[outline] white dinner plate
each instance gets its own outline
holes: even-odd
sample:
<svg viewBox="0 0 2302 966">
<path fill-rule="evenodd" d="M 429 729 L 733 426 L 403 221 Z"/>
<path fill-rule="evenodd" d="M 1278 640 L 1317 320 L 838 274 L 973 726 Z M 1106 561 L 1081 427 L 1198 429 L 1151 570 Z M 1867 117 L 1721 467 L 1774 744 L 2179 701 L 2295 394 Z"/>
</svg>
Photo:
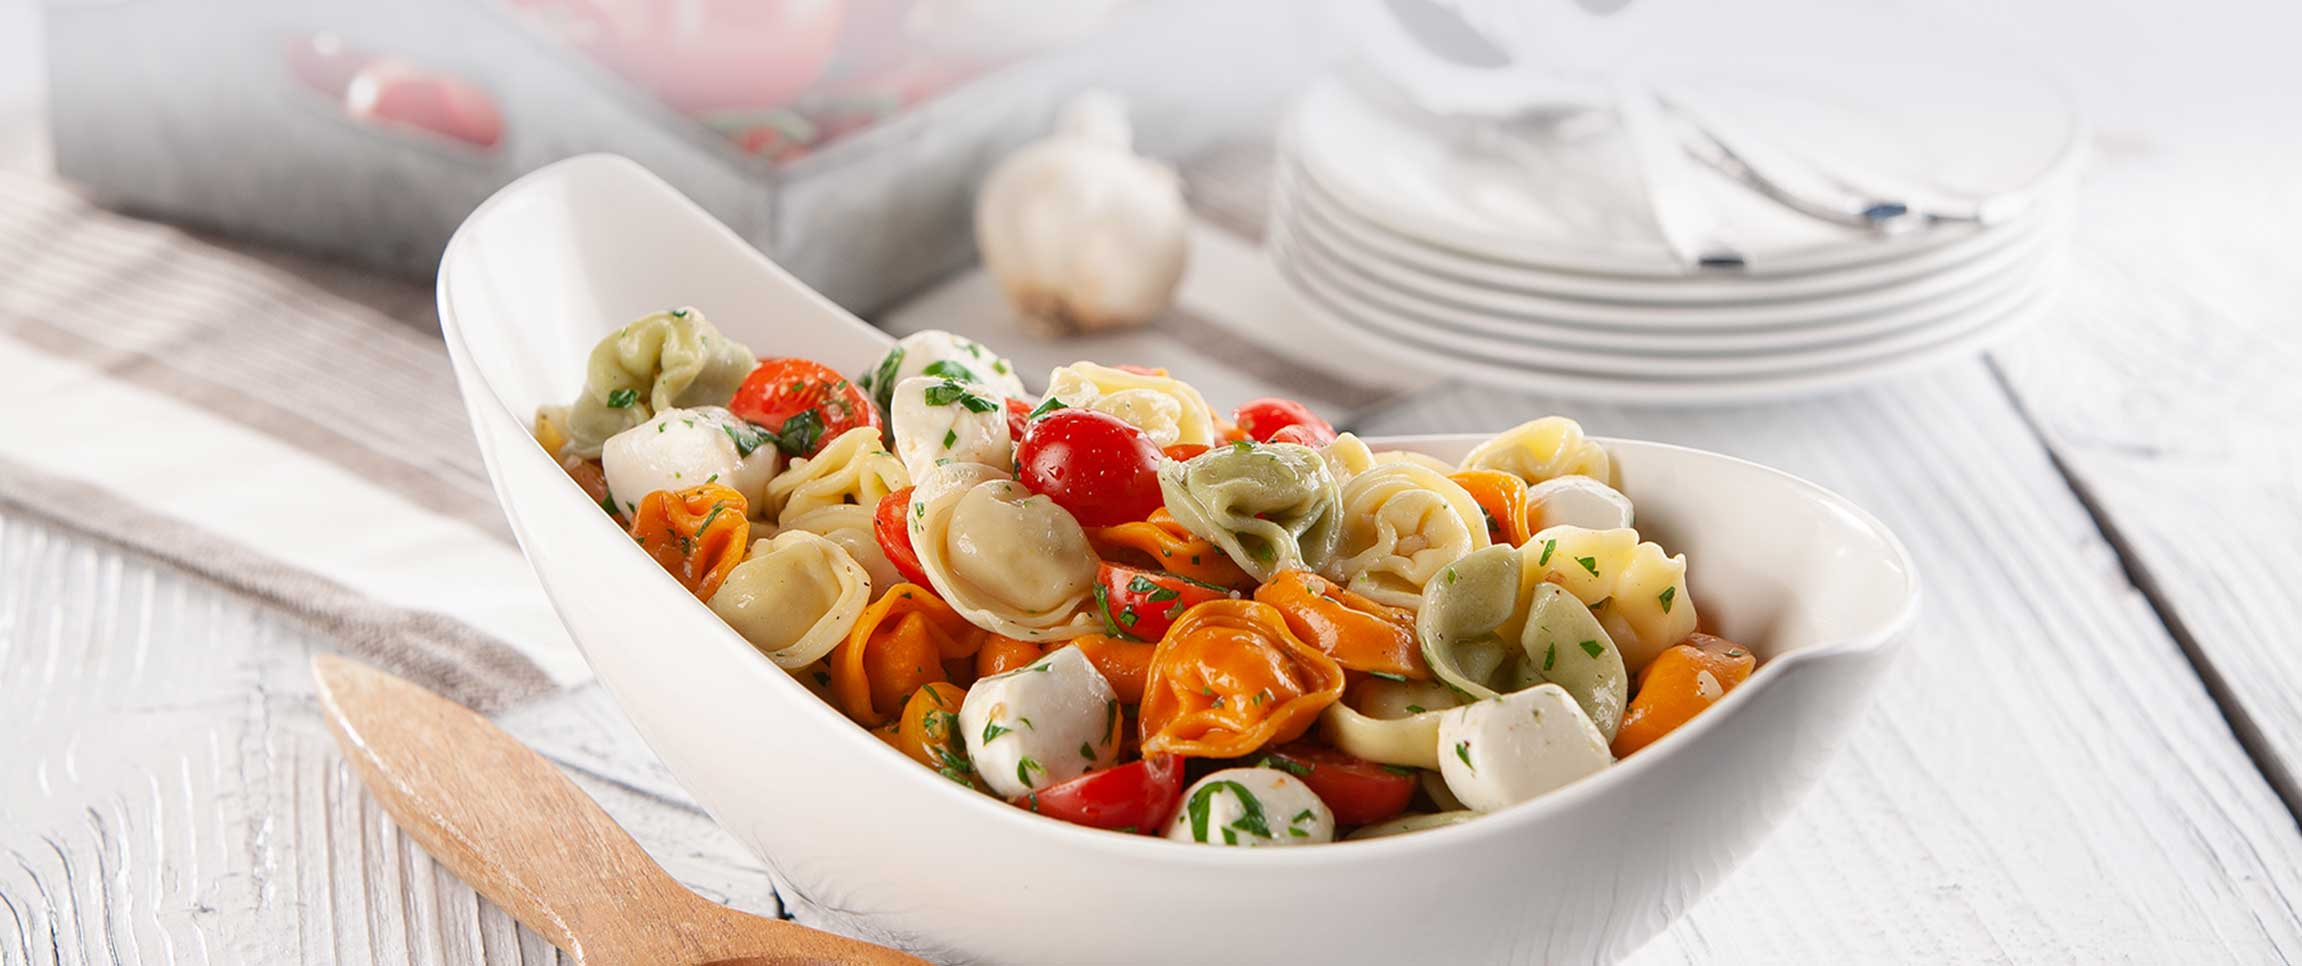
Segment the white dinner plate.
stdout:
<svg viewBox="0 0 2302 966">
<path fill-rule="evenodd" d="M 1280 273 L 1301 307 L 1327 322 L 1330 332 L 1372 354 L 1389 354 L 1417 367 L 1436 373 L 1511 390 L 1564 395 L 1600 402 L 1670 404 L 1743 402 L 1806 396 L 1977 353 L 2030 320 L 2050 297 L 2060 269 L 2050 270 L 2031 293 L 1995 314 L 1979 313 L 1963 324 L 1938 328 L 1935 341 L 1818 368 L 1737 376 L 1664 376 L 1502 362 L 1486 352 L 1458 353 L 1442 348 L 1415 331 L 1400 329 L 1305 283 L 1289 265 L 1280 264 Z"/>
<path fill-rule="evenodd" d="M 1573 358 L 1592 364 L 1630 363 L 1676 365 L 1682 360 L 1722 369 L 1745 364 L 1776 365 L 1778 360 L 1806 360 L 1854 347 L 1910 339 L 1961 314 L 1982 308 L 2033 282 L 2055 250 L 2050 237 L 2017 252 L 2024 257 L 1963 288 L 1888 311 L 1859 315 L 1835 324 L 1760 331 L 1708 332 L 1624 331 L 1524 319 L 1507 319 L 1377 280 L 1356 267 L 1337 262 L 1315 239 L 1303 239 L 1289 226 L 1274 225 L 1270 253 L 1275 263 L 1306 277 L 1334 299 L 1377 313 L 1440 343 L 1509 357 L 1539 351 L 1547 358 Z"/>
<path fill-rule="evenodd" d="M 1943 244 L 1895 258 L 1809 274 L 1743 277 L 1730 275 L 1691 274 L 1675 278 L 1625 278 L 1556 271 L 1486 259 L 1441 248 L 1390 231 L 1347 209 L 1306 177 L 1297 165 L 1282 155 L 1273 177 L 1273 217 L 1309 218 L 1322 223 L 1322 237 L 1406 270 L 1499 292 L 1603 304 L 1644 307 L 1765 305 L 1837 297 L 1901 284 L 1954 267 L 2007 246 L 2048 224 L 2067 220 L 2067 190 L 2051 192 L 2053 203 L 2032 215 L 1986 229 L 1971 225 L 1947 225 L 1935 229 L 1949 239 Z"/>
<path fill-rule="evenodd" d="M 1523 335 L 1645 335 L 1651 344 L 1676 341 L 1687 336 L 1731 342 L 1743 335 L 1805 341 L 1838 337 L 1831 331 L 1852 323 L 1892 327 L 1885 319 L 1908 318 L 1933 304 L 1990 283 L 2033 263 L 2053 236 L 2045 224 L 1960 264 L 1896 284 L 1819 299 L 1724 306 L 1645 306 L 1556 299 L 1496 290 L 1415 269 L 1351 245 L 1349 239 L 1316 213 L 1287 205 L 1274 209 L 1274 231 L 1283 227 L 1298 244 L 1312 249 L 1337 272 L 1364 278 L 1369 284 L 1480 319 L 1493 334 L 1507 338 Z"/>
<path fill-rule="evenodd" d="M 1286 125 L 1294 155 L 1314 181 L 1350 209 L 1387 228 L 1449 251 L 1553 270 L 1639 277 L 1686 277 L 1654 229 L 1637 163 L 1611 117 L 1593 113 L 1554 123 L 1538 137 L 1503 122 L 1432 118 L 1364 94 L 1350 80 L 1328 79 L 1308 91 Z M 2083 128 L 2060 92 L 2023 69 L 1991 70 L 1977 64 L 1929 73 L 1906 58 L 1880 58 L 1905 74 L 1865 85 L 1750 70 L 1737 89 L 1748 97 L 1773 92 L 1766 131 L 1777 144 L 1796 140 L 1800 152 L 1858 161 L 1887 180 L 1979 195 L 2026 192 L 2068 174 Z M 1697 169 L 1694 188 L 1716 213 L 1723 234 L 1745 253 L 1747 277 L 1808 273 L 1907 256 L 1952 240 L 1941 232 L 1922 232 L 1884 239 L 1796 214 L 1707 169 Z M 1901 100 L 1857 101 L 1849 86 L 1892 90 Z M 1854 132 L 1873 143 L 1827 142 L 1816 132 Z M 1937 109 L 1943 104 L 1967 108 L 1985 98 L 1991 109 L 1962 115 Z M 1956 168 L 1947 184 L 1925 166 Z"/>
</svg>

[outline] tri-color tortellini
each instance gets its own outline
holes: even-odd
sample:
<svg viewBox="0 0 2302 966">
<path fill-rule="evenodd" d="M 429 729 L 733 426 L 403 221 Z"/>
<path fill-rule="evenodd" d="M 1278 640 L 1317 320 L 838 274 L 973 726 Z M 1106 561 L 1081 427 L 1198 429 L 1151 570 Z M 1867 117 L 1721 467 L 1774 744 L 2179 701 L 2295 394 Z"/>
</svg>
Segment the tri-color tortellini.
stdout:
<svg viewBox="0 0 2302 966">
<path fill-rule="evenodd" d="M 1758 658 L 1740 645 L 1701 632 L 1685 559 L 1643 535 L 1611 454 L 1570 419 L 1545 416 L 1454 453 L 1395 450 L 1336 429 L 1294 401 L 1255 399 L 1222 416 L 1194 387 L 1162 370 L 1081 361 L 1053 369 L 1035 397 L 1011 362 L 977 342 L 939 330 L 909 334 L 877 359 L 840 359 L 848 373 L 809 359 L 757 356 L 692 307 L 653 314 L 606 335 L 587 358 L 584 386 L 570 403 L 539 408 L 536 437 L 581 491 L 687 593 L 801 687 L 763 700 L 823 700 L 941 781 L 1078 825 L 1216 847 L 1290 846 L 1405 834 L 1454 824 L 1550 793 L 1665 738 L 1750 677 Z"/>
</svg>

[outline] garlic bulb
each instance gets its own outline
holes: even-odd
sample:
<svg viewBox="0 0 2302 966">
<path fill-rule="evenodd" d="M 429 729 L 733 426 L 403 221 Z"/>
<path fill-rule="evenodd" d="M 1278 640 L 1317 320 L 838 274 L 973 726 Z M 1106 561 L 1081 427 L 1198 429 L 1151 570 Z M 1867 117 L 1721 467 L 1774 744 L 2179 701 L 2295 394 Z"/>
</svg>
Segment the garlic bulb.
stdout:
<svg viewBox="0 0 2302 966">
<path fill-rule="evenodd" d="M 985 181 L 976 208 L 976 238 L 986 266 L 1028 323 L 1051 333 L 1072 333 L 1141 324 L 1167 308 L 1186 264 L 1188 216 L 1177 175 L 1169 166 L 1134 155 L 1130 147 L 1131 133 L 1121 103 L 1111 94 L 1090 90 L 1065 105 L 1056 132 L 1006 158 Z"/>
</svg>

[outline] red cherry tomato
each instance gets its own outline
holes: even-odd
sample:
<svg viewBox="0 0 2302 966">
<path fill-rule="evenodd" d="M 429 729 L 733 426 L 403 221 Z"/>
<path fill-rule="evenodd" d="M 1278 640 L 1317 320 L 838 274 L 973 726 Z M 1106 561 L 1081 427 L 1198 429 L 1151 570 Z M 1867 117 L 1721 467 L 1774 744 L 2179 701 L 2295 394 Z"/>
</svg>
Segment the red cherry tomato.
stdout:
<svg viewBox="0 0 2302 966">
<path fill-rule="evenodd" d="M 1056 818 L 1094 828 L 1159 835 L 1175 810 L 1183 791 L 1184 766 L 1180 756 L 1162 755 L 1091 773 L 1011 800 L 1014 804 Z"/>
<path fill-rule="evenodd" d="M 885 496 L 876 507 L 873 517 L 873 530 L 875 538 L 887 558 L 907 582 L 924 587 L 931 585 L 913 547 L 906 524 L 915 487 L 905 487 Z"/>
<path fill-rule="evenodd" d="M 1313 790 L 1330 809 L 1338 825 L 1363 825 L 1385 820 L 1404 812 L 1419 784 L 1411 769 L 1395 770 L 1322 745 L 1299 742 L 1278 749 L 1267 756 L 1278 767 L 1295 775 Z"/>
<path fill-rule="evenodd" d="M 1231 590 L 1172 574 L 1104 563 L 1099 570 L 1096 600 L 1109 635 L 1156 642 L 1160 640 L 1175 620 L 1191 606 L 1205 601 L 1237 597 Z"/>
<path fill-rule="evenodd" d="M 1006 415 L 1011 440 L 1019 442 L 1023 439 L 1029 424 L 1032 405 L 1010 397 L 1006 402 Z"/>
<path fill-rule="evenodd" d="M 763 359 L 737 390 L 729 406 L 734 415 L 775 433 L 784 452 L 792 456 L 811 456 L 845 431 L 862 426 L 881 426 L 876 407 L 861 390 L 836 371 L 813 361 L 795 358 Z"/>
<path fill-rule="evenodd" d="M 1047 496 L 1087 527 L 1110 526 L 1142 520 L 1164 503 L 1156 473 L 1161 453 L 1143 431 L 1109 414 L 1083 409 L 1060 409 L 1031 422 L 1017 451 L 1019 481 L 1031 491 Z"/>
<path fill-rule="evenodd" d="M 1234 412 L 1233 418 L 1241 430 L 1254 440 L 1264 442 L 1294 442 L 1316 447 L 1333 441 L 1337 436 L 1331 425 L 1298 402 L 1276 398 L 1262 398 L 1245 403 Z M 1297 431 L 1286 439 L 1277 439 L 1277 433 L 1291 428 Z"/>
</svg>

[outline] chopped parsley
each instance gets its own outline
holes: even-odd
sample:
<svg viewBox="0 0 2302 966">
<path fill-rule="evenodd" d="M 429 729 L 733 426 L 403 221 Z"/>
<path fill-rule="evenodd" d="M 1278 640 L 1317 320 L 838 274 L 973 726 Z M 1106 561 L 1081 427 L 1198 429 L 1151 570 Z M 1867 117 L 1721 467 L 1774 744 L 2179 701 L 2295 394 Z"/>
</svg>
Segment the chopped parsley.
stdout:
<svg viewBox="0 0 2302 966">
<path fill-rule="evenodd" d="M 1019 783 L 1029 786 L 1031 782 L 1030 774 L 1032 771 L 1045 772 L 1045 768 L 1029 756 L 1024 756 L 1018 761 L 1016 774 Z"/>
<path fill-rule="evenodd" d="M 1405 682 L 1407 679 L 1405 675 L 1393 672 L 1381 671 L 1369 671 L 1372 676 L 1395 682 Z"/>
<path fill-rule="evenodd" d="M 696 531 L 699 536 L 710 527 L 712 523 L 726 508 L 724 501 L 716 501 L 712 506 L 709 512 L 698 526 Z"/>
<path fill-rule="evenodd" d="M 1443 572 L 1443 582 L 1447 585 L 1452 585 L 1457 581 L 1458 575 L 1455 569 L 1450 566 Z"/>
<path fill-rule="evenodd" d="M 1427 709 L 1420 705 L 1416 704 L 1409 704 L 1405 706 L 1406 710 L 1413 714 L 1420 714 L 1425 713 Z"/>
<path fill-rule="evenodd" d="M 816 409 L 807 409 L 794 414 L 785 420 L 780 430 L 772 433 L 779 448 L 788 455 L 802 457 L 812 455 L 825 429 L 819 414 Z"/>
<path fill-rule="evenodd" d="M 685 308 L 677 308 L 670 311 L 670 315 L 674 318 L 683 319 L 688 316 L 689 310 Z"/>
<path fill-rule="evenodd" d="M 1555 665 L 1556 651 L 1556 643 L 1553 642 L 1547 646 L 1542 669 L 1546 672 L 1551 671 Z"/>
<path fill-rule="evenodd" d="M 1586 640 L 1581 642 L 1579 646 L 1591 657 L 1596 658 L 1603 654 L 1605 650 L 1604 646 L 1600 644 L 1595 640 Z"/>
<path fill-rule="evenodd" d="M 1256 763 L 1256 767 L 1270 768 L 1286 772 L 1299 778 L 1308 777 L 1316 766 L 1310 765 L 1286 758 L 1266 756 Z"/>
<path fill-rule="evenodd" d="M 958 435 L 955 427 L 947 430 L 942 442 L 943 448 L 947 450 L 954 448 L 958 439 Z"/>
<path fill-rule="evenodd" d="M 1091 744 L 1083 741 L 1079 749 L 1082 758 L 1089 761 L 1093 761 L 1096 757 L 1095 750 Z"/>
<path fill-rule="evenodd" d="M 877 366 L 874 375 L 866 377 L 863 381 L 866 386 L 875 386 L 874 398 L 883 410 L 891 408 L 892 396 L 899 372 L 907 350 L 900 344 L 890 350 Z"/>
<path fill-rule="evenodd" d="M 1586 556 L 1574 558 L 1576 563 L 1581 566 L 1594 576 L 1599 575 L 1599 570 L 1596 562 L 1595 557 Z"/>
<path fill-rule="evenodd" d="M 632 406 L 638 399 L 638 394 L 636 390 L 629 388 L 623 388 L 612 391 L 609 395 L 607 401 L 607 407 L 615 409 L 623 409 Z"/>
<path fill-rule="evenodd" d="M 1672 608 L 1676 590 L 1675 586 L 1664 588 L 1657 598 L 1664 613 L 1668 614 Z"/>
<path fill-rule="evenodd" d="M 1289 824 L 1300 824 L 1300 823 L 1313 820 L 1315 816 L 1311 809 L 1305 808 L 1290 818 Z"/>
<path fill-rule="evenodd" d="M 723 431 L 737 448 L 740 457 L 749 457 L 774 435 L 767 431 L 748 422 L 722 423 Z"/>
<path fill-rule="evenodd" d="M 1210 808 L 1213 796 L 1218 792 L 1229 790 L 1242 807 L 1242 816 L 1222 829 L 1227 844 L 1236 844 L 1234 829 L 1267 838 L 1272 838 L 1262 804 L 1245 786 L 1236 781 L 1224 780 L 1207 783 L 1194 793 L 1186 804 L 1186 813 L 1190 820 L 1194 841 L 1209 842 Z"/>
<path fill-rule="evenodd" d="M 1236 453 L 1248 453 L 1252 451 L 1254 447 L 1253 442 L 1248 440 L 1238 440 L 1231 443 L 1232 450 Z"/>
<path fill-rule="evenodd" d="M 1547 565 L 1548 561 L 1555 550 L 1557 541 L 1553 538 L 1544 542 L 1542 553 L 1537 561 L 1538 565 Z"/>
<path fill-rule="evenodd" d="M 1067 408 L 1067 404 L 1057 398 L 1049 397 L 1028 413 L 1026 417 L 1026 421 L 1034 420 L 1042 416 L 1060 409 Z"/>
<path fill-rule="evenodd" d="M 1115 698 L 1107 700 L 1107 715 L 1106 728 L 1102 738 L 1102 743 L 1109 744 L 1112 740 L 1121 717 L 1120 710 L 1120 704 Z"/>
<path fill-rule="evenodd" d="M 1020 723 L 1031 730 L 1036 731 L 1036 725 L 1027 717 L 1023 716 L 1019 716 Z"/>
<path fill-rule="evenodd" d="M 1470 741 L 1466 740 L 1457 741 L 1454 749 L 1457 756 L 1463 763 L 1475 773 L 1476 769 L 1469 756 Z"/>
<path fill-rule="evenodd" d="M 986 744 L 1005 734 L 1011 733 L 1013 729 L 1006 728 L 993 721 L 987 721 L 983 734 L 982 741 Z"/>
<path fill-rule="evenodd" d="M 1132 642 L 1142 642 L 1142 639 L 1131 634 L 1121 622 L 1115 619 L 1111 611 L 1108 588 L 1099 581 L 1093 588 L 1093 595 L 1106 635 Z M 1125 623 L 1130 627 L 1134 621 L 1130 620 Z"/>
<path fill-rule="evenodd" d="M 943 377 L 969 383 L 978 383 L 982 381 L 963 364 L 954 360 L 939 360 L 926 366 L 922 371 L 923 375 Z"/>
</svg>

